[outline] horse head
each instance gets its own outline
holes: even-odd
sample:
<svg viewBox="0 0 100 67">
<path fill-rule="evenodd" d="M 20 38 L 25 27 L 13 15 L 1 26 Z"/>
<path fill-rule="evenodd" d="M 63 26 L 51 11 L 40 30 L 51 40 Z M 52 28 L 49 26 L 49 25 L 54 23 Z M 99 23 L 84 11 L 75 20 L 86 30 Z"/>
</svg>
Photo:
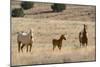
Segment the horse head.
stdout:
<svg viewBox="0 0 100 67">
<path fill-rule="evenodd" d="M 61 34 L 61 39 L 62 39 L 66 40 L 66 38 L 64 34 L 62 36 Z"/>
</svg>

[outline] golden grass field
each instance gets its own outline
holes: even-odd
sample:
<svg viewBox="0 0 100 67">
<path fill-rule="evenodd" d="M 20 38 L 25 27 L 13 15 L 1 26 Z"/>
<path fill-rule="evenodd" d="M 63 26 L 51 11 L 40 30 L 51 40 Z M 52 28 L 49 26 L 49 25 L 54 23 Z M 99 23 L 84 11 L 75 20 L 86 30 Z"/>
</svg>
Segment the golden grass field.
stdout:
<svg viewBox="0 0 100 67">
<path fill-rule="evenodd" d="M 73 62 L 88 61 L 94 61 L 96 60 L 95 55 L 95 37 L 96 39 L 95 32 L 95 6 L 87 6 L 71 5 L 67 5 L 66 10 L 65 10 L 62 12 L 57 13 L 49 12 L 50 10 L 51 12 L 50 5 L 52 4 L 42 4 L 36 3 L 34 7 L 35 8 L 30 9 L 25 11 L 26 15 L 23 17 L 12 17 L 11 22 L 11 42 L 11 62 L 12 66 L 16 65 L 20 65 L 41 64 L 61 63 Z M 18 32 L 24 30 L 29 30 L 27 29 L 32 29 L 33 38 L 33 42 L 32 51 L 27 53 L 26 50 L 26 45 L 24 48 L 23 54 L 22 52 L 18 53 L 17 35 L 16 32 Z M 86 47 L 80 47 L 79 38 L 79 33 L 83 28 L 83 24 L 86 24 L 87 26 L 88 42 L 88 46 Z M 53 50 L 52 39 L 60 39 L 58 38 L 62 35 L 60 34 L 65 34 L 66 40 L 63 40 L 62 44 L 62 48 L 61 51 L 56 47 L 54 51 Z"/>
</svg>

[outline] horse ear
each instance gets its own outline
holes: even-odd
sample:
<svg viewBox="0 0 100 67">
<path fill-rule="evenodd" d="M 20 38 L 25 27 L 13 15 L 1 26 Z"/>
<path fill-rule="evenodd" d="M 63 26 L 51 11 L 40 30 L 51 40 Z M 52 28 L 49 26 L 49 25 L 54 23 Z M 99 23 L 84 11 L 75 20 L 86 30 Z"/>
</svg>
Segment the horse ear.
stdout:
<svg viewBox="0 0 100 67">
<path fill-rule="evenodd" d="M 88 25 L 84 24 L 84 28 L 87 28 L 87 26 Z"/>
<path fill-rule="evenodd" d="M 25 31 L 21 31 L 19 32 L 15 32 L 18 34 L 23 33 Z"/>
<path fill-rule="evenodd" d="M 84 27 L 87 27 L 86 23 L 85 25 L 84 23 Z"/>
<path fill-rule="evenodd" d="M 19 34 L 19 32 L 15 32 L 18 34 Z"/>
<path fill-rule="evenodd" d="M 30 33 L 32 33 L 32 30 L 30 28 Z"/>
<path fill-rule="evenodd" d="M 62 34 L 65 35 L 65 34 L 66 33 Z"/>
<path fill-rule="evenodd" d="M 29 33 L 31 37 L 32 40 L 32 30 L 30 29 Z"/>
</svg>

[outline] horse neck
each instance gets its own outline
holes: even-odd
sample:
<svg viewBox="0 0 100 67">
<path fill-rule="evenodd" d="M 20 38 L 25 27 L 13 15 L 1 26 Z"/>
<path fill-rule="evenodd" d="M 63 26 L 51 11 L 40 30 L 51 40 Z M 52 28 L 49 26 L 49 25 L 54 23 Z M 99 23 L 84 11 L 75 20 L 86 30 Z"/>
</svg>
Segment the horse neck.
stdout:
<svg viewBox="0 0 100 67">
<path fill-rule="evenodd" d="M 29 35 L 32 39 L 32 31 L 30 29 Z"/>
<path fill-rule="evenodd" d="M 84 32 L 86 32 L 86 27 L 84 25 Z"/>
<path fill-rule="evenodd" d="M 86 36 L 86 32 L 87 34 L 86 29 L 84 26 L 83 32 L 83 36 Z"/>
<path fill-rule="evenodd" d="M 60 37 L 59 40 L 61 43 L 63 39 Z"/>
<path fill-rule="evenodd" d="M 84 26 L 83 33 L 86 34 L 86 28 Z"/>
</svg>

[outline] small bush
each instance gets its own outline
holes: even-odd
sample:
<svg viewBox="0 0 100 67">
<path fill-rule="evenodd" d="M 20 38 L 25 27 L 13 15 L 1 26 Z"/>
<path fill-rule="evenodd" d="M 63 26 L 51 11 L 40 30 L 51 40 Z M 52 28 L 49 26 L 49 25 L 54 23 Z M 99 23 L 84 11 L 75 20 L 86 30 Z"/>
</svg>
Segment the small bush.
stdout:
<svg viewBox="0 0 100 67">
<path fill-rule="evenodd" d="M 63 12 L 61 11 L 65 10 L 66 5 L 64 4 L 58 4 L 56 3 L 51 6 L 51 7 L 54 12 Z"/>
<path fill-rule="evenodd" d="M 24 12 L 22 8 L 16 8 L 12 10 L 12 17 L 23 17 L 24 16 Z"/>
<path fill-rule="evenodd" d="M 33 6 L 33 2 L 22 1 L 21 3 L 21 7 L 26 10 L 32 8 Z"/>
</svg>

